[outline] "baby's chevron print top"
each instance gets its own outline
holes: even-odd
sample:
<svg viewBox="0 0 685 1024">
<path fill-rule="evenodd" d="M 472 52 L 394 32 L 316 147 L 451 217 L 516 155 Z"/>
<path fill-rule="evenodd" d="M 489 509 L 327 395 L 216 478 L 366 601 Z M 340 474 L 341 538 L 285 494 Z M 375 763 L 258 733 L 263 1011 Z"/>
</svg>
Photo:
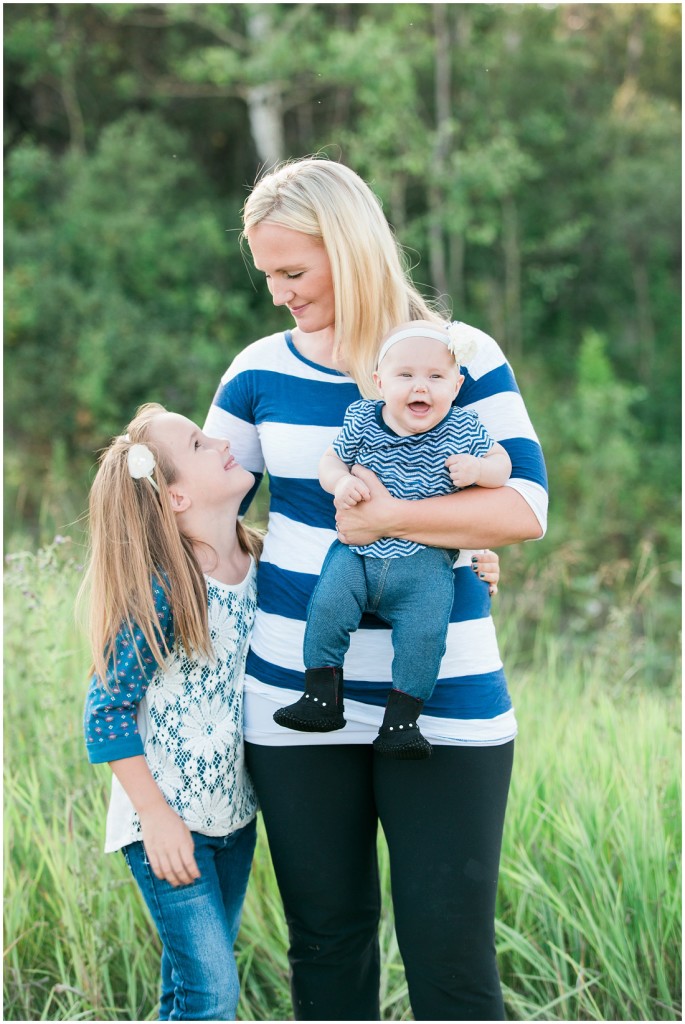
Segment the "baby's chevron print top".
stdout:
<svg viewBox="0 0 685 1024">
<path fill-rule="evenodd" d="M 467 454 L 482 457 L 490 450 L 495 442 L 480 422 L 476 414 L 458 407 L 452 407 L 448 415 L 432 429 L 424 433 L 400 437 L 386 425 L 382 417 L 382 401 L 358 400 L 349 406 L 339 435 L 333 443 L 333 449 L 340 459 L 350 466 L 356 463 L 372 470 L 395 498 L 418 499 L 454 492 L 455 488 L 444 462 L 450 455 Z M 408 556 L 424 547 L 412 541 L 394 538 L 383 538 L 370 545 L 352 548 L 355 552 L 372 557 Z"/>
</svg>

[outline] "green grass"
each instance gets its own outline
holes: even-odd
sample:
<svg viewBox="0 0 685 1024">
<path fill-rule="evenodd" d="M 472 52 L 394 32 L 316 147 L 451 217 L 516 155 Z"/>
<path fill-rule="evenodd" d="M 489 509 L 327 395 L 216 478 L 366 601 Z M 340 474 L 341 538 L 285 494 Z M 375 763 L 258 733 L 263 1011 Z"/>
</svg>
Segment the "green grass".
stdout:
<svg viewBox="0 0 685 1024">
<path fill-rule="evenodd" d="M 529 650 L 516 627 L 514 593 L 500 603 L 501 639 L 520 727 L 503 854 L 497 932 L 499 960 L 509 1018 L 525 1020 L 675 1020 L 681 1018 L 680 745 L 678 688 L 646 686 L 645 646 L 634 632 L 630 599 L 596 637 L 570 647 L 566 638 L 539 631 Z M 121 857 L 101 854 L 110 771 L 87 765 L 80 733 L 87 656 L 85 643 L 73 623 L 73 599 L 80 572 L 71 544 L 55 544 L 7 563 L 5 611 L 5 933 L 4 1020 L 154 1020 L 158 985 L 159 944 Z M 242 1020 L 291 1020 L 286 953 L 287 934 L 262 828 L 238 945 L 243 991 L 239 1014 Z M 388 898 L 387 850 L 378 839 L 385 901 L 381 927 L 383 1020 L 412 1019 Z"/>
</svg>

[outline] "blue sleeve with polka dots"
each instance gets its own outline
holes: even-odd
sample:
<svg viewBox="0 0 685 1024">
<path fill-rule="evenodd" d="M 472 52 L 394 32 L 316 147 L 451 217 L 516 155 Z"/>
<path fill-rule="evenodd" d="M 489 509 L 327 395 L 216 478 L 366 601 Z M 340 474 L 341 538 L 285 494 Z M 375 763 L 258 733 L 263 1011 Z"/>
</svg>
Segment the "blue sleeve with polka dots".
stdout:
<svg viewBox="0 0 685 1024">
<path fill-rule="evenodd" d="M 91 679 L 86 699 L 84 715 L 84 729 L 87 755 L 91 763 L 102 763 L 143 754 L 143 744 L 137 726 L 137 709 L 158 667 L 143 633 L 134 625 L 133 631 L 123 625 L 116 640 L 116 672 L 113 658 L 108 670 L 106 689 L 95 674 Z M 159 627 L 159 634 L 171 650 L 174 640 L 173 621 L 167 597 L 158 581 L 154 579 L 152 586 Z"/>
</svg>

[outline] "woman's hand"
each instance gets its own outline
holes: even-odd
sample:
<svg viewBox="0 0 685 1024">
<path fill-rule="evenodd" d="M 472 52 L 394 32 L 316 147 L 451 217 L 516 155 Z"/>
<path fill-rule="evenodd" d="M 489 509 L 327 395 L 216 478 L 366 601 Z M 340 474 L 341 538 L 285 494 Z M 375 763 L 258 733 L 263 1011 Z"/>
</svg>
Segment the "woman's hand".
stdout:
<svg viewBox="0 0 685 1024">
<path fill-rule="evenodd" d="M 194 856 L 194 844 L 191 832 L 175 811 L 167 804 L 160 803 L 148 810 L 139 812 L 144 845 L 151 868 L 158 879 L 167 881 L 174 887 L 191 884 L 200 874 Z"/>
<path fill-rule="evenodd" d="M 345 509 L 339 508 L 336 513 L 336 524 L 339 538 L 343 543 L 358 546 L 370 544 L 383 537 L 392 536 L 393 509 L 398 500 L 394 498 L 371 470 L 355 465 L 350 472 L 368 489 L 369 497 L 350 508 Z"/>
<path fill-rule="evenodd" d="M 472 555 L 471 562 L 473 571 L 482 579 L 489 584 L 489 592 L 492 597 L 498 592 L 498 583 L 500 575 L 499 557 L 496 553 L 490 550 L 476 552 Z"/>
</svg>

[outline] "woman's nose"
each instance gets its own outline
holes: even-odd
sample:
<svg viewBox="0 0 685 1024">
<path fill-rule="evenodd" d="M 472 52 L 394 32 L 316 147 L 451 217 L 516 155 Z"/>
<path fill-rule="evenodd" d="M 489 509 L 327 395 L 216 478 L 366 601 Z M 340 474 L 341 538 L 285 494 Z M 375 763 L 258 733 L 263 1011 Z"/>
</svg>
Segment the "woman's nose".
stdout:
<svg viewBox="0 0 685 1024">
<path fill-rule="evenodd" d="M 272 300 L 275 306 L 285 305 L 293 297 L 294 293 L 291 285 L 286 282 L 284 283 L 276 282 L 272 284 Z"/>
</svg>

